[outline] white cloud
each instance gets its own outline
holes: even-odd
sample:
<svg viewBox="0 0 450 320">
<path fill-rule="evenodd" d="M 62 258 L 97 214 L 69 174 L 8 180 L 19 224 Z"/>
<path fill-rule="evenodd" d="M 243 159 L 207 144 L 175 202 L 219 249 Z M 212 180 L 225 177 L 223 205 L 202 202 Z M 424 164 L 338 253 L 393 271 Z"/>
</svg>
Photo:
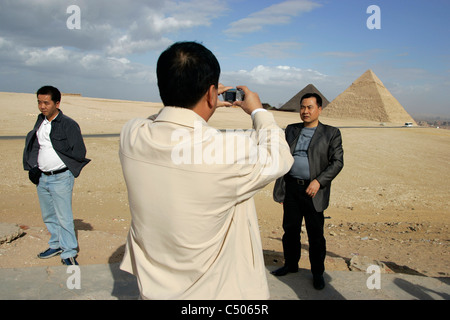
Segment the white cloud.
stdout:
<svg viewBox="0 0 450 320">
<path fill-rule="evenodd" d="M 301 48 L 301 44 L 297 42 L 291 42 L 267 42 L 254 45 L 247 48 L 241 55 L 247 55 L 253 57 L 262 57 L 272 59 L 279 59 L 288 58 L 297 55 Z"/>
<path fill-rule="evenodd" d="M 43 50 L 35 49 L 37 50 L 28 50 L 26 56 L 28 56 L 25 61 L 25 65 L 30 67 L 37 66 L 48 66 L 53 65 L 64 64 L 69 62 L 69 58 L 67 53 L 63 47 L 53 47 Z"/>
<path fill-rule="evenodd" d="M 309 0 L 290 0 L 275 4 L 251 14 L 247 17 L 231 23 L 229 28 L 224 32 L 230 35 L 237 35 L 245 33 L 250 33 L 260 31 L 264 26 L 287 24 L 295 17 L 305 12 L 308 12 L 320 6 L 319 4 Z"/>
<path fill-rule="evenodd" d="M 12 39 L 16 42 L 30 47 L 55 47 L 59 46 L 76 48 L 83 50 L 105 52 L 106 54 L 125 55 L 163 49 L 172 41 L 167 38 L 169 34 L 195 27 L 211 25 L 211 20 L 218 17 L 227 7 L 218 0 L 165 1 L 153 0 L 76 0 L 76 5 L 80 7 L 81 29 L 77 30 L 68 30 L 66 22 L 71 15 L 66 12 L 68 6 L 74 4 L 58 0 L 35 1 L 21 0 L 2 0 L 0 7 L 0 29 L 5 39 Z"/>
<path fill-rule="evenodd" d="M 346 51 L 335 51 L 333 52 L 325 52 L 321 54 L 321 55 L 329 57 L 342 58 L 356 58 L 361 56 L 362 55 L 361 53 Z"/>
<path fill-rule="evenodd" d="M 50 0 L 31 1 L 27 0 L 0 0 L 0 83 L 3 90 L 35 90 L 36 83 L 45 82 L 59 84 L 67 90 L 89 94 L 116 97 L 135 97 L 141 91 L 140 99 L 152 99 L 156 96 L 154 87 L 156 80 L 154 65 L 157 61 L 153 57 L 175 41 L 170 38 L 177 37 L 179 33 L 193 28 L 210 26 L 212 21 L 226 10 L 226 5 L 218 0 L 161 1 L 157 0 L 80 0 L 72 1 Z M 66 23 L 72 13 L 67 13 L 67 8 L 74 4 L 80 7 L 81 29 L 69 29 Z M 144 62 L 148 55 L 152 59 L 150 65 L 133 62 L 135 55 Z M 13 80 L 10 75 L 16 75 Z"/>
<path fill-rule="evenodd" d="M 243 81 L 261 85 L 282 86 L 291 85 L 294 83 L 309 81 L 321 81 L 326 80 L 327 76 L 315 70 L 309 69 L 304 69 L 288 66 L 274 66 L 276 67 L 259 65 L 250 70 L 241 70 L 233 72 L 224 72 L 223 74 L 224 78 L 232 78 Z"/>
<path fill-rule="evenodd" d="M 226 71 L 222 73 L 220 81 L 224 84 L 233 86 L 240 85 L 246 85 L 253 91 L 258 93 L 262 101 L 269 103 L 273 106 L 280 106 L 291 98 L 295 94 L 305 87 L 307 84 L 312 83 L 326 95 L 326 92 L 335 92 L 333 77 L 322 73 L 316 70 L 299 68 L 286 65 L 272 66 L 259 65 L 250 70 Z"/>
<path fill-rule="evenodd" d="M 142 53 L 154 50 L 161 50 L 161 49 L 169 46 L 173 41 L 165 37 L 162 37 L 157 41 L 150 39 L 142 39 L 134 40 L 127 35 L 121 37 L 112 41 L 109 45 L 105 47 L 106 54 L 110 55 L 121 56 L 126 56 L 135 53 Z"/>
<path fill-rule="evenodd" d="M 154 71 L 150 68 L 134 63 L 123 57 L 119 58 L 115 57 L 106 56 L 96 53 L 88 53 L 70 50 L 60 46 L 56 47 L 42 48 L 31 48 L 19 45 L 7 40 L 0 38 L 0 60 L 8 60 L 8 65 L 15 65 L 17 69 L 43 71 L 50 77 L 63 74 L 70 78 L 78 76 L 93 79 L 126 78 L 129 80 L 135 81 L 152 78 L 154 77 Z M 7 56 L 8 52 L 13 52 L 16 54 Z M 4 72 L 4 68 L 0 67 L 0 73 Z"/>
</svg>

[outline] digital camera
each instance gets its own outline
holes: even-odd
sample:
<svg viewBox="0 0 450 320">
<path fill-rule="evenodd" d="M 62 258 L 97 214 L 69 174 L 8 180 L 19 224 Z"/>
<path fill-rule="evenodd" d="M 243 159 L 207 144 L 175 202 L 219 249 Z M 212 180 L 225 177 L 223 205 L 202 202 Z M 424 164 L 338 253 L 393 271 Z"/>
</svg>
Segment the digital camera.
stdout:
<svg viewBox="0 0 450 320">
<path fill-rule="evenodd" d="M 225 102 L 226 101 L 232 103 L 235 101 L 243 101 L 245 96 L 243 90 L 239 89 L 229 89 L 229 90 L 225 92 L 222 94 Z"/>
</svg>

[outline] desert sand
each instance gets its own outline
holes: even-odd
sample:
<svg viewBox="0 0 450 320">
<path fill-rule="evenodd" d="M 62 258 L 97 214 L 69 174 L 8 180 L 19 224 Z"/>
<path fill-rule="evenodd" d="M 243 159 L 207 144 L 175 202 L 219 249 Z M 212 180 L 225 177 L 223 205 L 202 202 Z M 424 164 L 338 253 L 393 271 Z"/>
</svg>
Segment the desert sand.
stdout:
<svg viewBox="0 0 450 320">
<path fill-rule="evenodd" d="M 327 118 L 322 117 L 321 122 L 342 128 L 345 167 L 332 184 L 331 205 L 325 213 L 325 233 L 327 245 L 326 269 L 331 270 L 348 270 L 348 262 L 355 256 L 367 257 L 384 263 L 391 272 L 400 272 L 433 277 L 450 277 L 449 237 L 450 161 L 450 131 L 432 128 L 391 128 L 387 122 L 382 126 L 376 122 Z M 156 103 L 110 100 L 63 95 L 61 106 L 63 112 L 77 121 L 82 130 L 91 163 L 87 165 L 75 182 L 73 201 L 75 226 L 79 242 L 78 263 L 83 264 L 101 264 L 121 261 L 130 221 L 127 193 L 118 156 L 118 135 L 123 124 L 131 118 L 147 117 L 158 112 L 163 105 Z M 2 165 L 0 184 L 0 222 L 20 225 L 24 233 L 20 238 L 0 245 L 0 268 L 61 265 L 58 257 L 45 260 L 37 259 L 36 254 L 46 249 L 49 236 L 42 221 L 36 190 L 21 165 L 25 134 L 33 128 L 38 112 L 35 95 L 18 93 L 0 93 L 0 100 L 3 116 L 0 120 L 0 137 L 10 137 L 0 140 L 0 158 Z M 282 206 L 272 200 L 273 182 L 255 196 L 266 263 L 270 265 L 282 265 Z M 217 128 L 251 128 L 251 120 L 242 110 L 235 108 L 220 108 L 208 123 Z M 299 121 L 299 114 L 271 110 L 281 128 Z M 307 236 L 304 232 L 300 267 L 309 269 Z"/>
</svg>

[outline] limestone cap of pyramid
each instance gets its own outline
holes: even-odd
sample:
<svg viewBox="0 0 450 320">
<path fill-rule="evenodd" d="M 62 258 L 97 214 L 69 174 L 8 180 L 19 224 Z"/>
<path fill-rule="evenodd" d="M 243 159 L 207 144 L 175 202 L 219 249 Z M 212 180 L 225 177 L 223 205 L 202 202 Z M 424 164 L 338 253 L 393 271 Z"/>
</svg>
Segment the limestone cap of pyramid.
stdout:
<svg viewBox="0 0 450 320">
<path fill-rule="evenodd" d="M 371 69 L 369 69 L 361 75 L 358 79 L 353 82 L 354 85 L 361 85 L 370 84 L 377 83 L 375 84 L 382 86 L 380 87 L 385 87 L 381 80 L 379 79 Z"/>
</svg>

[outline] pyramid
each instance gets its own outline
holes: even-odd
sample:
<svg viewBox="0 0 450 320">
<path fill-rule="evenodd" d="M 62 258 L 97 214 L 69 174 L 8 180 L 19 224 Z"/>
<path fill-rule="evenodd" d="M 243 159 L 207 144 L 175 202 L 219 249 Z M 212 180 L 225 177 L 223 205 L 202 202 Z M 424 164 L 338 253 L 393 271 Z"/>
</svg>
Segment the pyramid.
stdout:
<svg viewBox="0 0 450 320">
<path fill-rule="evenodd" d="M 404 125 L 406 121 L 416 124 L 412 117 L 406 111 L 398 101 L 388 90 L 377 76 L 369 69 L 361 76 L 349 87 L 329 104 L 326 109 L 322 111 L 322 116 L 333 118 L 350 119 L 357 119 L 381 122 L 386 122 Z"/>
<path fill-rule="evenodd" d="M 310 84 L 309 84 L 305 87 L 281 107 L 277 110 L 283 111 L 298 112 L 300 111 L 300 100 L 303 95 L 309 93 L 317 93 L 322 99 L 322 108 L 325 108 L 329 103 L 329 102 L 323 95 L 314 85 Z"/>
</svg>

